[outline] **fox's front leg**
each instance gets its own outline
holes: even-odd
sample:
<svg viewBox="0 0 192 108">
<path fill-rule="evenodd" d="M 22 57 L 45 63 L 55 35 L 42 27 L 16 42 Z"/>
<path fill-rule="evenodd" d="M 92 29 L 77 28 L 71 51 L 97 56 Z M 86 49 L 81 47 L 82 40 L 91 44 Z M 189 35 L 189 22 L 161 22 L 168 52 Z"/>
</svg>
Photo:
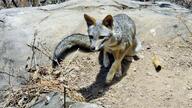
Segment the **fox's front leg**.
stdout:
<svg viewBox="0 0 192 108">
<path fill-rule="evenodd" d="M 106 80 L 106 84 L 112 83 L 111 82 L 113 79 L 115 74 L 118 72 L 118 77 L 120 77 L 122 75 L 121 64 L 122 61 L 125 56 L 127 49 L 119 49 L 121 50 L 117 50 L 111 53 L 113 54 L 115 60 L 110 69 L 107 75 Z"/>
<path fill-rule="evenodd" d="M 104 49 L 103 54 L 103 63 L 104 67 L 108 67 L 110 63 L 108 55 L 106 51 Z"/>
<path fill-rule="evenodd" d="M 115 73 L 121 71 L 121 60 L 115 60 L 110 69 L 107 75 L 106 80 L 106 84 L 112 83 L 110 82 L 113 80 Z"/>
</svg>

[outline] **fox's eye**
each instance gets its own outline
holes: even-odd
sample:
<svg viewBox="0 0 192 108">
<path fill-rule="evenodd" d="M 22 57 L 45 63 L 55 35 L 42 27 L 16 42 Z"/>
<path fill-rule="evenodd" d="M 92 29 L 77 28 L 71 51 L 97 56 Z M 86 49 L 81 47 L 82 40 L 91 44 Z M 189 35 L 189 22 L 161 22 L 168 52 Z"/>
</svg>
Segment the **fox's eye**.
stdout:
<svg viewBox="0 0 192 108">
<path fill-rule="evenodd" d="M 91 35 L 88 36 L 90 37 L 88 38 L 93 39 L 93 36 Z"/>
<path fill-rule="evenodd" d="M 99 39 L 104 39 L 106 37 L 104 36 L 99 36 Z"/>
</svg>

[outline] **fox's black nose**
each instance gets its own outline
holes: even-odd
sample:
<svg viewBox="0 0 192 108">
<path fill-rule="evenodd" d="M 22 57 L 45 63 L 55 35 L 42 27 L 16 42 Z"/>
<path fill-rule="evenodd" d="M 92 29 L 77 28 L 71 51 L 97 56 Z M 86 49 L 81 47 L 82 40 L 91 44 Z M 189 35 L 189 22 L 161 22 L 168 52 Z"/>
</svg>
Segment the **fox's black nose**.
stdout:
<svg viewBox="0 0 192 108">
<path fill-rule="evenodd" d="M 90 49 L 92 50 L 95 50 L 95 47 L 93 46 L 92 45 Z"/>
</svg>

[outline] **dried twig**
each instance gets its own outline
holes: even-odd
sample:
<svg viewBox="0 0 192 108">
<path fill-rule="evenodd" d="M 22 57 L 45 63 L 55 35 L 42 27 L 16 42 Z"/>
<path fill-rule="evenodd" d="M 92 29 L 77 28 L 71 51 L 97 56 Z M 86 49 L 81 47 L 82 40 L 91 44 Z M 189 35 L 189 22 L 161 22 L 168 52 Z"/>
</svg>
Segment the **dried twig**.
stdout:
<svg viewBox="0 0 192 108">
<path fill-rule="evenodd" d="M 27 46 L 33 48 L 38 51 L 45 55 L 47 57 L 51 60 L 53 60 L 51 56 L 44 52 L 40 49 L 37 47 L 32 45 L 26 44 Z"/>
<path fill-rule="evenodd" d="M 25 77 L 21 76 L 19 76 L 11 75 L 10 73 L 6 72 L 0 71 L 0 74 L 4 74 L 12 77 L 16 77 L 21 78 L 27 81 Z"/>
<path fill-rule="evenodd" d="M 154 53 L 153 52 L 152 62 L 157 72 L 159 72 L 160 71 L 162 66 L 161 66 L 159 57 Z"/>
<path fill-rule="evenodd" d="M 51 52 L 49 48 L 45 46 L 41 43 L 39 41 L 39 44 L 44 51 L 48 54 L 50 55 L 50 51 Z"/>
<path fill-rule="evenodd" d="M 44 49 L 42 50 L 36 46 L 34 45 L 26 44 L 27 46 L 33 48 L 38 51 L 40 52 L 47 57 L 49 58 L 47 59 L 57 62 L 58 66 L 62 67 L 57 60 L 56 60 L 51 57 L 49 52 L 51 51 L 48 52 L 47 50 L 50 50 L 48 48 L 42 45 L 40 46 Z M 44 51 L 43 52 L 43 50 L 44 50 Z"/>
<path fill-rule="evenodd" d="M 33 65 L 36 70 L 36 66 L 35 53 L 35 48 L 33 47 L 31 47 L 32 49 L 32 55 L 31 60 L 31 64 L 30 69 L 31 67 L 32 69 Z M 32 45 L 33 46 L 35 45 L 37 33 L 37 30 L 35 30 L 34 37 Z"/>
</svg>

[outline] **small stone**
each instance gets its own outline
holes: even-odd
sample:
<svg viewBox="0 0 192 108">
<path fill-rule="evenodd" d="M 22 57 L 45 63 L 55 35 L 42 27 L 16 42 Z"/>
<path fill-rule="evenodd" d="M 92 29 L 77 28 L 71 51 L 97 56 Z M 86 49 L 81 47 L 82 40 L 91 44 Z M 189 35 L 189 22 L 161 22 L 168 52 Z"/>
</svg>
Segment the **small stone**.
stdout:
<svg viewBox="0 0 192 108">
<path fill-rule="evenodd" d="M 133 70 L 135 72 L 138 70 L 134 67 Z"/>
<path fill-rule="evenodd" d="M 169 58 L 174 59 L 174 57 L 172 56 Z"/>
<path fill-rule="evenodd" d="M 176 24 L 173 25 L 174 28 L 178 28 L 178 25 Z"/>
<path fill-rule="evenodd" d="M 152 48 L 148 47 L 146 49 L 148 50 Z"/>
<path fill-rule="evenodd" d="M 156 36 L 157 32 L 156 34 L 156 29 L 151 29 L 150 32 L 152 35 L 152 36 Z"/>
<path fill-rule="evenodd" d="M 192 87 L 188 85 L 186 88 L 188 89 L 186 90 L 192 90 Z"/>
<path fill-rule="evenodd" d="M 87 57 L 87 60 L 91 60 L 91 58 L 89 57 Z"/>
</svg>

